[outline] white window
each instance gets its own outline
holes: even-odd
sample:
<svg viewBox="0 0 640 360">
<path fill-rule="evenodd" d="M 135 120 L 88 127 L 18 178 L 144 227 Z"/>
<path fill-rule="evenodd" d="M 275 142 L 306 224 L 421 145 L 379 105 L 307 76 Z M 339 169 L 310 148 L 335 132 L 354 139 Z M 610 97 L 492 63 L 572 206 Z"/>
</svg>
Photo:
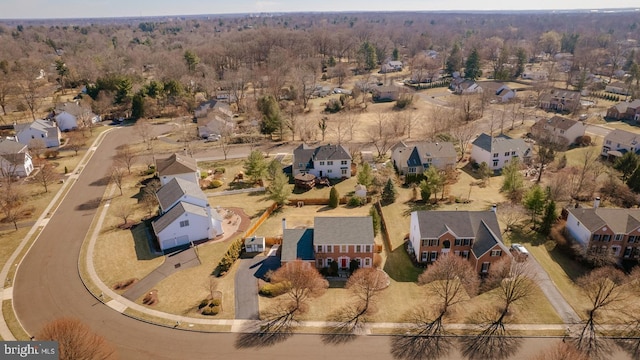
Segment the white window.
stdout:
<svg viewBox="0 0 640 360">
<path fill-rule="evenodd" d="M 490 263 L 488 262 L 484 262 L 483 264 L 482 262 L 481 271 L 483 273 L 487 273 L 489 269 L 490 265 Z"/>
<path fill-rule="evenodd" d="M 341 165 L 347 165 L 347 160 L 341 160 Z"/>
<path fill-rule="evenodd" d="M 326 266 L 330 266 L 333 261 L 333 259 L 331 258 L 327 258 L 326 261 Z"/>
<path fill-rule="evenodd" d="M 429 240 L 428 241 L 428 246 L 439 246 L 439 239 L 431 239 Z"/>
<path fill-rule="evenodd" d="M 180 221 L 180 225 L 181 229 L 183 227 L 188 227 L 189 225 L 189 220 L 182 220 L 184 221 Z"/>
<path fill-rule="evenodd" d="M 324 166 L 325 161 L 324 163 L 324 161 L 320 161 L 319 164 L 319 165 Z"/>
<path fill-rule="evenodd" d="M 409 167 L 408 169 L 408 173 L 416 173 L 416 168 L 414 167 Z"/>
<path fill-rule="evenodd" d="M 466 259 L 470 258 L 469 257 L 469 251 L 465 251 L 467 250 L 463 251 L 462 250 L 462 254 L 461 256 Z"/>
<path fill-rule="evenodd" d="M 500 250 L 492 250 L 491 252 L 491 256 L 494 257 L 498 257 L 502 255 L 502 251 Z"/>
<path fill-rule="evenodd" d="M 455 256 L 460 256 L 460 251 L 459 250 L 455 250 L 454 253 Z"/>
<path fill-rule="evenodd" d="M 366 267 L 370 267 L 371 265 L 371 259 L 367 257 L 368 258 L 364 258 L 364 266 Z"/>
<path fill-rule="evenodd" d="M 508 151 L 506 152 L 505 152 L 504 156 L 509 156 L 510 153 Z"/>
<path fill-rule="evenodd" d="M 323 266 L 323 259 L 319 258 L 317 259 L 316 260 L 316 265 L 318 268 L 322 268 Z"/>
<path fill-rule="evenodd" d="M 347 173 L 347 169 L 341 169 L 341 173 L 342 175 L 346 175 Z"/>
<path fill-rule="evenodd" d="M 323 252 L 322 249 L 322 245 L 317 245 L 317 247 L 316 252 L 319 253 Z"/>
<path fill-rule="evenodd" d="M 327 245 L 327 249 L 326 251 L 330 253 L 331 252 L 333 252 L 332 247 L 332 245 Z"/>
<path fill-rule="evenodd" d="M 616 234 L 614 240 L 615 241 L 622 241 L 624 236 L 624 234 Z"/>
<path fill-rule="evenodd" d="M 355 252 L 360 253 L 361 251 L 361 245 L 356 245 L 356 249 Z"/>
<path fill-rule="evenodd" d="M 438 252 L 431 252 L 430 255 L 430 261 L 432 262 L 436 261 L 438 256 Z"/>
<path fill-rule="evenodd" d="M 428 260 L 428 252 L 422 252 L 421 257 L 421 261 L 424 262 Z"/>
<path fill-rule="evenodd" d="M 365 245 L 365 252 L 371 252 L 371 245 Z"/>
<path fill-rule="evenodd" d="M 327 161 L 327 165 L 330 166 L 334 165 L 333 164 L 333 161 Z"/>
<path fill-rule="evenodd" d="M 328 169 L 327 172 L 328 173 L 332 173 L 332 169 Z"/>
<path fill-rule="evenodd" d="M 609 145 L 611 144 L 611 140 L 606 140 L 606 144 Z"/>
<path fill-rule="evenodd" d="M 514 151 L 512 151 L 511 154 L 511 156 L 516 156 L 516 152 Z"/>
<path fill-rule="evenodd" d="M 494 153 L 493 156 L 494 158 L 498 158 L 499 154 L 498 153 Z"/>
<path fill-rule="evenodd" d="M 493 167 L 497 167 L 498 165 L 498 160 L 494 160 L 493 163 Z"/>
<path fill-rule="evenodd" d="M 340 251 L 341 253 L 345 253 L 349 250 L 347 250 L 347 245 L 340 245 Z"/>
</svg>

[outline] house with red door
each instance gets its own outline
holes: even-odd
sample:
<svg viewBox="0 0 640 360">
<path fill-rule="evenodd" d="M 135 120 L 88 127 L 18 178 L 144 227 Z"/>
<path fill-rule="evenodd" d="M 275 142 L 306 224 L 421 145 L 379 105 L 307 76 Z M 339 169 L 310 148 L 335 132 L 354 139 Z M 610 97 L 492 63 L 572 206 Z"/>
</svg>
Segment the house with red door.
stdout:
<svg viewBox="0 0 640 360">
<path fill-rule="evenodd" d="M 286 219 L 283 219 L 283 240 L 281 248 L 281 263 L 285 263 L 296 260 L 302 260 L 314 264 L 318 268 L 330 267 L 332 262 L 337 262 L 339 269 L 344 270 L 349 269 L 351 261 L 356 261 L 360 267 L 372 267 L 375 247 L 372 217 L 367 216 L 359 217 L 315 217 L 313 228 L 301 228 L 291 229 L 287 228 Z"/>
<path fill-rule="evenodd" d="M 435 262 L 440 256 L 460 256 L 468 260 L 479 274 L 486 274 L 493 263 L 512 255 L 503 243 L 499 226 L 494 206 L 492 211 L 415 211 L 411 213 L 410 228 L 410 250 L 415 256 L 417 262 L 427 264 Z"/>
</svg>

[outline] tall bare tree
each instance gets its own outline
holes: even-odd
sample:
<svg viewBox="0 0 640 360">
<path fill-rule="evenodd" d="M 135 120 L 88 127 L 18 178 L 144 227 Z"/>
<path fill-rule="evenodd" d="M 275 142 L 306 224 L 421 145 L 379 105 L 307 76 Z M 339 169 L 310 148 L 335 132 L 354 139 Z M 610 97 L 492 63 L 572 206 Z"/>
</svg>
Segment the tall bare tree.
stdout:
<svg viewBox="0 0 640 360">
<path fill-rule="evenodd" d="M 118 186 L 119 192 L 120 190 L 120 195 L 123 195 L 123 190 L 125 174 L 123 169 L 120 167 L 116 166 L 112 166 L 110 170 L 110 179 L 117 188 Z"/>
<path fill-rule="evenodd" d="M 39 169 L 34 177 L 37 182 L 41 184 L 44 188 L 45 192 L 48 192 L 48 187 L 54 182 L 57 177 L 57 174 L 54 169 L 52 165 L 48 163 L 44 163 Z"/>
<path fill-rule="evenodd" d="M 129 175 L 131 174 L 131 169 L 136 160 L 137 154 L 129 144 L 126 144 L 119 146 L 114 157 L 114 160 L 117 165 L 126 168 Z"/>
</svg>

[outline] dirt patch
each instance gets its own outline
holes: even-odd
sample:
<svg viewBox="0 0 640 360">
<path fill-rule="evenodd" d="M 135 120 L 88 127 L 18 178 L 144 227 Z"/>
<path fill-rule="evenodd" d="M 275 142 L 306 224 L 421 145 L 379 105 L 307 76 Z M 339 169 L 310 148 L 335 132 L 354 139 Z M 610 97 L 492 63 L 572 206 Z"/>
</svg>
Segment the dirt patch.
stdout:
<svg viewBox="0 0 640 360">
<path fill-rule="evenodd" d="M 156 305 L 159 301 L 158 296 L 158 290 L 154 289 L 147 293 L 143 299 L 143 304 L 148 306 L 152 306 Z"/>
<path fill-rule="evenodd" d="M 126 290 L 129 288 L 139 280 L 136 278 L 132 278 L 127 280 L 116 283 L 113 287 L 114 290 Z"/>
</svg>

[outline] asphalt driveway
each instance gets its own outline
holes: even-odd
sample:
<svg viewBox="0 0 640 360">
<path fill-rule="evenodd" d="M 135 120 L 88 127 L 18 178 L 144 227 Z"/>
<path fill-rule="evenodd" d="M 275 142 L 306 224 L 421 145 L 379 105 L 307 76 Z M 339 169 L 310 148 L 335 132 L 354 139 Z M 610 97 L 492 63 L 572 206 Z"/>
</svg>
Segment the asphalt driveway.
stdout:
<svg viewBox="0 0 640 360">
<path fill-rule="evenodd" d="M 276 251 L 271 251 L 268 256 L 260 255 L 250 258 L 239 259 L 239 265 L 235 279 L 235 318 L 251 320 L 259 319 L 258 293 L 258 279 L 263 278 L 267 271 L 277 269 L 280 265 L 280 258 L 276 255 Z"/>
</svg>

